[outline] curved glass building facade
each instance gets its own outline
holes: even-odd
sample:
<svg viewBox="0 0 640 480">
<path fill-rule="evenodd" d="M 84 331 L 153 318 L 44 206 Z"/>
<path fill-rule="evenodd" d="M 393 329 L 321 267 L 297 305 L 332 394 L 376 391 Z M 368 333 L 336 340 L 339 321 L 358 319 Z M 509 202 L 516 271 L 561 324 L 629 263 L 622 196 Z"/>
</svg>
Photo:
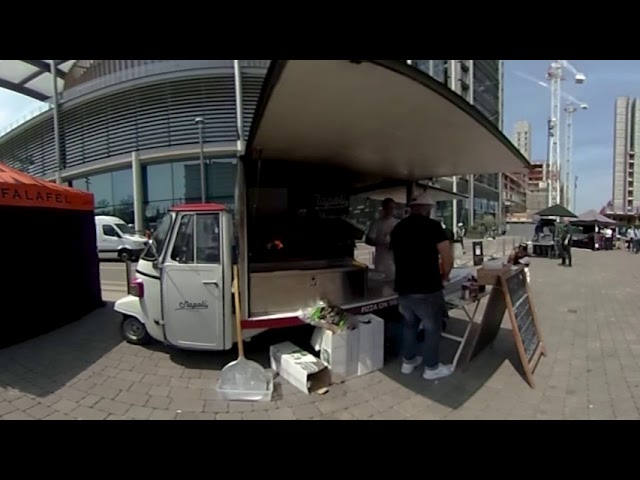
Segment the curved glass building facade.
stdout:
<svg viewBox="0 0 640 480">
<path fill-rule="evenodd" d="M 240 60 L 241 108 L 236 105 L 236 87 L 233 60 L 63 60 L 58 66 L 58 108 L 44 108 L 41 113 L 0 136 L 0 159 L 9 165 L 36 176 L 52 180 L 59 174 L 64 183 L 94 193 L 97 213 L 115 215 L 134 224 L 134 167 L 139 169 L 145 228 L 151 227 L 170 206 L 177 203 L 200 201 L 200 149 L 204 151 L 207 200 L 233 206 L 236 163 L 248 133 L 270 60 Z M 473 90 L 476 106 L 497 124 L 501 118 L 501 94 L 500 61 L 448 61 L 417 60 L 409 62 L 444 82 L 449 82 L 452 62 L 472 62 L 473 66 L 465 88 Z M 498 206 L 498 175 L 476 176 L 475 216 L 480 216 L 487 212 L 496 213 Z M 47 94 L 20 87 L 26 84 L 27 77 L 14 90 L 43 100 Z M 464 214 L 467 202 L 459 200 L 458 219 Z M 458 191 L 469 194 L 464 181 L 458 182 Z M 450 206 L 442 205 L 443 217 L 452 217 L 446 211 Z M 201 130 L 195 118 L 204 119 Z M 448 189 L 447 180 L 443 179 L 440 186 Z M 366 205 L 365 211 L 376 209 Z"/>
</svg>

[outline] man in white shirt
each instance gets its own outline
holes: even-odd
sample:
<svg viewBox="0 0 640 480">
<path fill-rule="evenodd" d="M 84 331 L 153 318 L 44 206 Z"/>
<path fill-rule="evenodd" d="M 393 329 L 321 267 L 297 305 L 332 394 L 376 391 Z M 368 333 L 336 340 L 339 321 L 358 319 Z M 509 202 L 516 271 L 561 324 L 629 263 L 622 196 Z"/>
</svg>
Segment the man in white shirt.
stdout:
<svg viewBox="0 0 640 480">
<path fill-rule="evenodd" d="M 612 250 L 613 248 L 613 231 L 611 228 L 607 227 L 604 231 L 605 243 L 605 250 Z"/>
<path fill-rule="evenodd" d="M 372 222 L 366 236 L 366 244 L 375 247 L 375 255 L 374 270 L 385 275 L 385 280 L 392 280 L 395 276 L 395 267 L 393 254 L 389 247 L 390 243 L 390 233 L 399 221 L 394 215 L 396 210 L 396 204 L 394 200 L 390 198 L 386 198 L 382 203 L 382 211 L 380 217 Z"/>
</svg>

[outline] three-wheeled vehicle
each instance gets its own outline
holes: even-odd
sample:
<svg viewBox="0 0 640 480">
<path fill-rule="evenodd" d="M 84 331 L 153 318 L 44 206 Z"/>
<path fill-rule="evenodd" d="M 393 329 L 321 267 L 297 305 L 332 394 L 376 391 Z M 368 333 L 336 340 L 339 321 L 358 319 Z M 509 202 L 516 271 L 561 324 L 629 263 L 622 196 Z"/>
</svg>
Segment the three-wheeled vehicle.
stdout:
<svg viewBox="0 0 640 480">
<path fill-rule="evenodd" d="M 486 116 L 434 79 L 401 61 L 372 60 L 277 60 L 270 64 L 246 146 L 237 163 L 235 202 L 232 211 L 215 204 L 190 204 L 175 206 L 159 224 L 152 240 L 140 259 L 128 296 L 116 302 L 115 309 L 123 315 L 122 331 L 126 341 L 139 344 L 154 339 L 180 348 L 223 351 L 232 347 L 235 339 L 233 323 L 232 265 L 238 262 L 243 335 L 246 339 L 267 329 L 300 325 L 301 310 L 324 300 L 355 313 L 368 313 L 394 306 L 398 300 L 388 279 L 371 273 L 367 266 L 355 261 L 355 241 L 364 234 L 349 221 L 351 197 L 391 189 L 403 189 L 410 198 L 417 181 L 435 177 L 523 170 L 528 161 Z"/>
</svg>

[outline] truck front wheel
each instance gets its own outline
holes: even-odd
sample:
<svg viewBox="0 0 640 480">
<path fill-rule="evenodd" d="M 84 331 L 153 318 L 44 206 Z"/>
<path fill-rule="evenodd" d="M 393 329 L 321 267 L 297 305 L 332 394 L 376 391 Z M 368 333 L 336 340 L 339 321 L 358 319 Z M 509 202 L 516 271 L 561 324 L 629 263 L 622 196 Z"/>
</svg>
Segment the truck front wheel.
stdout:
<svg viewBox="0 0 640 480">
<path fill-rule="evenodd" d="M 124 249 L 126 250 L 122 250 L 118 253 L 118 257 L 121 262 L 126 262 L 131 260 L 132 258 L 132 253 L 128 250 Z"/>
<path fill-rule="evenodd" d="M 129 316 L 125 316 L 121 324 L 121 333 L 125 341 L 131 344 L 138 345 L 144 345 L 149 344 L 152 340 L 151 336 L 149 335 L 145 326 L 141 321 L 134 317 Z"/>
</svg>

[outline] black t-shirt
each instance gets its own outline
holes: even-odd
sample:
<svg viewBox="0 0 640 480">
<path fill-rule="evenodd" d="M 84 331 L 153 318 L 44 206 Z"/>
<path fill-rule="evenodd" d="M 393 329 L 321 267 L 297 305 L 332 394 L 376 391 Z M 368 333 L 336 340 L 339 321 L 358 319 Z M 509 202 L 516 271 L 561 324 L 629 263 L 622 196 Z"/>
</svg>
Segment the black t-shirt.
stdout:
<svg viewBox="0 0 640 480">
<path fill-rule="evenodd" d="M 443 290 L 442 278 L 440 274 L 438 244 L 448 240 L 444 230 L 439 222 L 422 215 L 411 215 L 398 223 L 391 233 L 391 248 L 394 254 L 395 266 L 395 290 L 399 295 L 412 294 L 429 294 Z"/>
</svg>

